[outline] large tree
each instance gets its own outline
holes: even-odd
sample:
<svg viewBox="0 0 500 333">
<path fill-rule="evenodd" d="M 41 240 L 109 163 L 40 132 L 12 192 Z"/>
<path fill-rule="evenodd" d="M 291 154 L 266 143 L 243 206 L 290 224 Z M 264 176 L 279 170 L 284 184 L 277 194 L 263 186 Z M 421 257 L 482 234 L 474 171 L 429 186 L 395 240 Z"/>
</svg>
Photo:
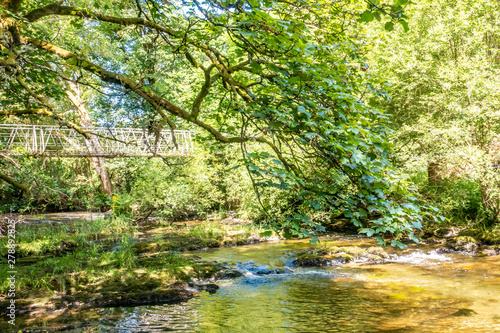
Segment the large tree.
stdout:
<svg viewBox="0 0 500 333">
<path fill-rule="evenodd" d="M 348 218 L 369 235 L 388 232 L 396 236 L 407 234 L 413 238 L 413 228 L 421 226 L 422 210 L 411 202 L 415 199 L 407 184 L 398 178 L 391 165 L 392 156 L 386 137 L 383 113 L 367 104 L 365 100 L 385 95 L 377 89 L 378 81 L 370 73 L 362 58 L 366 42 L 360 22 L 385 19 L 385 29 L 392 30 L 396 22 L 407 28 L 402 6 L 408 1 L 399 0 L 389 5 L 376 1 L 227 1 L 209 0 L 179 1 L 151 0 L 121 1 L 36 1 L 2 0 L 0 7 L 0 69 L 2 76 L 2 115 L 23 115 L 38 114 L 50 117 L 89 136 L 84 129 L 66 119 L 56 107 L 58 99 L 66 98 L 64 81 L 71 80 L 88 85 L 105 94 L 121 93 L 120 100 L 136 101 L 138 115 L 152 117 L 155 131 L 165 126 L 201 129 L 218 142 L 240 144 L 243 154 L 242 162 L 249 170 L 256 188 L 276 188 L 289 196 L 293 214 L 279 224 L 287 234 L 310 235 L 310 230 L 323 228 L 309 217 L 311 211 L 318 210 Z M 116 104 L 118 97 L 107 98 L 110 105 Z"/>
</svg>

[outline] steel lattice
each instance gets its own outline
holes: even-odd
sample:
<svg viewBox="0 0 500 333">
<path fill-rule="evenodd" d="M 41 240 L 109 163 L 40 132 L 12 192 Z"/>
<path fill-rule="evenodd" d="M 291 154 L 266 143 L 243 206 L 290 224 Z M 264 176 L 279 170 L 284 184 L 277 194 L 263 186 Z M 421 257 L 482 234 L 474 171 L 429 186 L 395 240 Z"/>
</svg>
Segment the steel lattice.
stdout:
<svg viewBox="0 0 500 333">
<path fill-rule="evenodd" d="M 40 125 L 28 125 L 0 124 L 0 152 L 12 155 L 49 156 L 72 157 L 154 157 L 185 156 L 193 151 L 192 135 L 190 131 L 178 130 L 163 130 L 158 133 L 144 129 L 132 128 L 103 128 L 99 127 L 83 128 L 92 136 L 91 140 L 85 139 L 85 137 L 73 129 L 56 126 Z"/>
</svg>

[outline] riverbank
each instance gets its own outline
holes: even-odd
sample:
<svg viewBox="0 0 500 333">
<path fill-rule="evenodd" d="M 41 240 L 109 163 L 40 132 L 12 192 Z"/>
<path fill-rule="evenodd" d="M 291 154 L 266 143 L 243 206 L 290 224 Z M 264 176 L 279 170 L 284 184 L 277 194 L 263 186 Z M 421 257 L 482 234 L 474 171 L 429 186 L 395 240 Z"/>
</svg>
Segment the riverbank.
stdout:
<svg viewBox="0 0 500 333">
<path fill-rule="evenodd" d="M 246 221 L 235 219 L 219 221 L 194 221 L 172 224 L 157 222 L 137 226 L 129 219 L 118 217 L 79 220 L 49 221 L 44 215 L 41 219 L 32 219 L 27 223 L 17 223 L 16 228 L 16 300 L 17 314 L 33 318 L 40 315 L 58 315 L 70 310 L 94 307 L 114 307 L 169 303 L 187 300 L 200 290 L 214 291 L 217 287 L 212 283 L 215 279 L 231 274 L 223 263 L 204 261 L 183 251 L 208 248 L 258 243 L 275 239 L 260 237 L 261 228 Z M 6 271 L 2 271 L 0 290 L 0 307 L 7 306 L 9 285 Z M 0 241 L 0 253 L 4 258 L 7 254 L 7 240 L 4 236 Z"/>
<path fill-rule="evenodd" d="M 420 236 L 422 240 L 423 244 L 434 244 L 443 245 L 438 250 L 438 252 L 445 253 L 454 252 L 468 252 L 472 254 L 483 255 L 488 256 L 500 254 L 500 226 L 494 226 L 487 229 L 474 226 L 470 227 L 449 227 L 433 228 L 429 227 L 423 230 Z"/>
<path fill-rule="evenodd" d="M 115 216 L 92 218 L 84 220 L 67 216 L 57 220 L 52 216 L 41 215 L 17 225 L 16 240 L 16 290 L 17 313 L 30 325 L 41 326 L 46 318 L 62 316 L 70 312 L 93 308 L 128 307 L 184 302 L 200 291 L 216 292 L 218 286 L 214 283 L 219 279 L 237 277 L 242 274 L 222 261 L 207 261 L 185 251 L 260 243 L 279 239 L 259 237 L 263 229 L 247 221 L 236 219 L 167 223 L 152 221 L 145 225 L 136 225 L 129 219 Z M 488 230 L 451 228 L 425 229 L 421 235 L 423 244 L 433 244 L 439 253 L 465 252 L 481 255 L 495 255 L 500 253 L 500 230 L 495 228 Z M 376 248 L 373 240 L 359 248 L 355 246 L 325 247 L 327 242 L 314 246 L 307 246 L 292 257 L 294 266 L 318 266 L 341 265 L 351 262 L 384 263 L 388 257 L 383 248 Z M 6 272 L 0 277 L 3 282 L 0 286 L 0 306 L 6 306 L 8 286 Z M 0 239 L 1 255 L 5 257 L 7 249 L 5 237 Z M 274 272 L 274 270 L 265 270 L 265 274 Z"/>
</svg>

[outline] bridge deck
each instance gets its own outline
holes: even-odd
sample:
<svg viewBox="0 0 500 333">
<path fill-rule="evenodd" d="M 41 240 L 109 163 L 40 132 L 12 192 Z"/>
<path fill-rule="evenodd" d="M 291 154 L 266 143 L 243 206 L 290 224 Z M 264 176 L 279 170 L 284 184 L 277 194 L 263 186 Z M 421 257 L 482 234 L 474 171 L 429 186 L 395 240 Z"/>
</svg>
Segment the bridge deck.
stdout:
<svg viewBox="0 0 500 333">
<path fill-rule="evenodd" d="M 138 156 L 151 157 L 157 156 L 161 157 L 180 156 L 185 156 L 191 153 L 193 149 L 192 136 L 191 131 L 177 130 L 173 131 L 173 136 L 171 130 L 162 130 L 158 135 L 145 129 L 133 128 L 105 128 L 101 127 L 83 128 L 91 134 L 92 140 L 86 139 L 75 130 L 58 126 L 40 125 L 28 125 L 0 124 L 0 152 L 13 155 L 49 156 L 72 157 L 134 157 Z"/>
</svg>

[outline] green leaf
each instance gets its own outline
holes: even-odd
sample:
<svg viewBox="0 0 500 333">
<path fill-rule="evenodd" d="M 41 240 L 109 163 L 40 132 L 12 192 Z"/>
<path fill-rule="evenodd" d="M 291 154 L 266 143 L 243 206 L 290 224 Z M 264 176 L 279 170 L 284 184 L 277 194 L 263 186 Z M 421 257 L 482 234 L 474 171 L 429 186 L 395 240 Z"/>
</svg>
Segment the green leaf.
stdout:
<svg viewBox="0 0 500 333">
<path fill-rule="evenodd" d="M 369 237 L 371 237 L 373 234 L 374 236 L 375 230 L 371 228 L 364 228 L 360 230 L 359 229 L 359 233 L 364 233 Z"/>
<path fill-rule="evenodd" d="M 272 231 L 268 230 L 270 231 L 267 231 L 260 233 L 260 237 L 268 237 L 272 236 Z"/>
<path fill-rule="evenodd" d="M 384 27 L 387 31 L 393 31 L 394 29 L 394 23 L 392 22 L 387 22 Z"/>
<path fill-rule="evenodd" d="M 414 227 L 418 229 L 422 229 L 422 225 L 420 221 L 414 221 L 413 224 Z"/>
<path fill-rule="evenodd" d="M 407 247 L 408 246 L 404 244 L 399 241 L 395 240 L 391 240 L 391 246 L 396 246 L 400 248 L 401 249 L 403 249 Z"/>
<path fill-rule="evenodd" d="M 66 61 L 67 64 L 72 65 L 76 65 L 77 63 L 77 59 L 73 57 L 69 58 Z"/>
<path fill-rule="evenodd" d="M 409 26 L 407 22 L 403 20 L 400 20 L 399 22 L 403 27 L 406 33 L 407 32 L 409 31 Z"/>
<path fill-rule="evenodd" d="M 354 218 L 352 218 L 351 221 L 356 227 L 362 227 L 362 223 L 358 220 Z"/>
<path fill-rule="evenodd" d="M 371 11 L 368 10 L 364 12 L 361 15 L 360 21 L 363 22 L 372 22 L 375 17 Z"/>
</svg>

